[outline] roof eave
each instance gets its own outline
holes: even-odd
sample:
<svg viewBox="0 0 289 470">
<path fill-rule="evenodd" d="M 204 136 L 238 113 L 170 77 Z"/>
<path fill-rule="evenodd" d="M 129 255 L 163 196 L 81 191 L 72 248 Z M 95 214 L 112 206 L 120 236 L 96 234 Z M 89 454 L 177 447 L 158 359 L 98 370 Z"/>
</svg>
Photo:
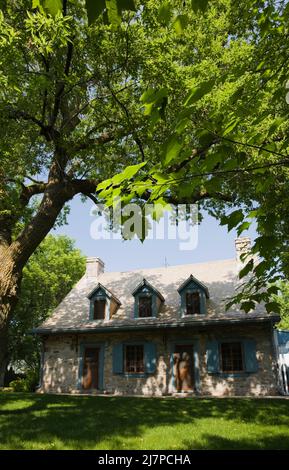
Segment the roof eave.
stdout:
<svg viewBox="0 0 289 470">
<path fill-rule="evenodd" d="M 264 323 L 268 322 L 273 324 L 281 320 L 279 315 L 272 315 L 267 317 L 260 317 L 242 318 L 218 319 L 196 320 L 188 322 L 160 323 L 125 325 L 114 325 L 86 328 L 88 327 L 80 328 L 36 328 L 31 331 L 31 334 L 42 335 L 65 334 L 81 334 L 114 332 L 145 330 L 155 330 L 171 328 L 198 327 L 220 325 L 227 325 L 249 323 Z"/>
</svg>

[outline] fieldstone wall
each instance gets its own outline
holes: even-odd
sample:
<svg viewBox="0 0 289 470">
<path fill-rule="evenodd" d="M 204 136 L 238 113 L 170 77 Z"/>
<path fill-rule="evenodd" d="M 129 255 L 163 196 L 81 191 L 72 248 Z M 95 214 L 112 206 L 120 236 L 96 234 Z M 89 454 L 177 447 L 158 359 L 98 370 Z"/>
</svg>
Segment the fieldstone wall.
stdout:
<svg viewBox="0 0 289 470">
<path fill-rule="evenodd" d="M 249 324 L 244 327 L 236 326 L 226 326 L 187 331 L 164 330 L 145 334 L 140 332 L 106 334 L 72 335 L 51 335 L 45 341 L 41 392 L 72 393 L 81 393 L 79 386 L 79 368 L 81 360 L 81 344 L 104 343 L 104 350 L 103 393 L 119 395 L 153 395 L 157 396 L 166 395 L 172 392 L 172 373 L 170 365 L 170 353 L 172 344 L 182 344 L 182 341 L 189 341 L 200 346 L 198 356 L 200 384 L 199 393 L 203 395 L 222 396 L 247 395 L 277 395 L 275 354 L 273 348 L 271 327 L 267 325 L 260 325 L 256 326 Z M 257 346 L 258 372 L 254 373 L 244 373 L 237 377 L 227 377 L 220 374 L 208 374 L 206 366 L 206 344 L 208 340 L 215 338 L 219 340 L 237 337 L 244 338 L 254 338 Z M 155 342 L 157 349 L 157 363 L 155 373 L 140 377 L 130 377 L 126 375 L 113 374 L 112 353 L 114 344 L 133 340 Z"/>
</svg>

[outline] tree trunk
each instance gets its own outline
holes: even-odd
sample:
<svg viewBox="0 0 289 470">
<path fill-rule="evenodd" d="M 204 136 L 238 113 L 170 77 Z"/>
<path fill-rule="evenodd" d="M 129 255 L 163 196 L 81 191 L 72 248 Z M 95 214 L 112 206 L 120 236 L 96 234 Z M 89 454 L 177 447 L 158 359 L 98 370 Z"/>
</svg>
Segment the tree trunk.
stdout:
<svg viewBox="0 0 289 470">
<path fill-rule="evenodd" d="M 22 270 L 16 266 L 16 264 L 13 260 L 12 256 L 7 253 L 8 249 L 5 255 L 0 251 L 0 263 L 1 267 L 0 278 L 0 387 L 4 386 L 4 378 L 9 359 L 8 354 L 8 330 L 11 317 L 18 300 L 18 295 L 22 274 Z"/>
<path fill-rule="evenodd" d="M 26 225 L 21 233 L 16 240 L 12 241 L 10 236 L 7 235 L 4 229 L 4 222 L 0 226 L 0 386 L 3 386 L 4 380 L 4 376 L 8 360 L 8 336 L 9 326 L 18 298 L 22 276 L 22 271 L 31 256 L 42 241 L 52 228 L 65 203 L 69 200 L 76 194 L 81 191 L 82 187 L 75 183 L 71 182 L 64 184 L 64 182 L 52 180 L 46 186 L 42 201 L 37 212 L 30 222 Z"/>
</svg>

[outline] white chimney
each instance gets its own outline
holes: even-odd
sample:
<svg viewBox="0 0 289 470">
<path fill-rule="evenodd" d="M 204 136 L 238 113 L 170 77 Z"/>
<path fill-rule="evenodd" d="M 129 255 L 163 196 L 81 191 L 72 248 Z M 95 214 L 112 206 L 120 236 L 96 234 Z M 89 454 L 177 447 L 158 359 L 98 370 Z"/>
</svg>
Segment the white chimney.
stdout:
<svg viewBox="0 0 289 470">
<path fill-rule="evenodd" d="M 89 278 L 96 278 L 101 274 L 104 272 L 104 263 L 100 258 L 94 257 L 88 257 L 86 260 L 86 271 L 85 276 Z"/>
<path fill-rule="evenodd" d="M 251 248 L 251 239 L 248 237 L 240 237 L 236 239 L 235 240 L 236 259 L 238 263 L 247 263 L 248 261 L 248 259 L 246 259 L 242 261 L 240 257 L 241 257 L 242 254 L 245 254 L 249 252 Z"/>
</svg>

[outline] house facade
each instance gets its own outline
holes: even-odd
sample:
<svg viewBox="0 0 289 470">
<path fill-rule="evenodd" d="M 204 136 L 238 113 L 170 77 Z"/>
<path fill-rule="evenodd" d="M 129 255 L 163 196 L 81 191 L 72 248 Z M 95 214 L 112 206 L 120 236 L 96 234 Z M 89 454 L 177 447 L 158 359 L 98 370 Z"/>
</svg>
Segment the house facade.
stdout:
<svg viewBox="0 0 289 470">
<path fill-rule="evenodd" d="M 248 248 L 249 238 L 236 239 L 236 259 L 126 272 L 105 272 L 103 262 L 98 258 L 88 258 L 86 272 L 83 277 L 56 309 L 51 317 L 34 331 L 42 338 L 43 347 L 40 392 L 67 393 L 99 393 L 121 395 L 157 395 L 182 394 L 222 396 L 245 395 L 274 395 L 278 393 L 276 375 L 276 355 L 273 338 L 273 326 L 279 320 L 279 316 L 266 313 L 259 304 L 254 311 L 247 314 L 234 307 L 226 311 L 226 301 L 237 291 L 240 266 L 240 255 Z"/>
</svg>

